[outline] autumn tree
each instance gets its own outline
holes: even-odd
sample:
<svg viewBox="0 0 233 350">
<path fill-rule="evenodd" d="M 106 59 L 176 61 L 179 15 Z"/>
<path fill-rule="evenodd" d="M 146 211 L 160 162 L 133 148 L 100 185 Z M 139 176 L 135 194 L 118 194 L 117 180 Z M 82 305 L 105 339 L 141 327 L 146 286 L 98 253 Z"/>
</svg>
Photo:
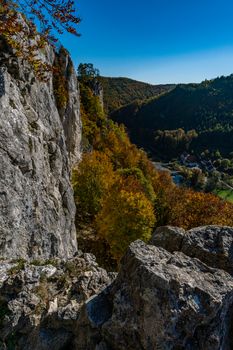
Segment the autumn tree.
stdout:
<svg viewBox="0 0 233 350">
<path fill-rule="evenodd" d="M 0 33 L 3 39 L 13 48 L 16 55 L 27 59 L 33 66 L 38 74 L 44 71 L 52 69 L 49 65 L 42 62 L 38 55 L 38 49 L 44 48 L 47 42 L 53 45 L 57 42 L 56 34 L 63 34 L 65 31 L 78 36 L 77 27 L 81 19 L 75 15 L 75 2 L 72 0 L 41 0 L 37 1 L 31 0 L 2 0 L 0 6 Z"/>
<path fill-rule="evenodd" d="M 114 174 L 112 166 L 108 156 L 103 153 L 96 151 L 84 154 L 81 163 L 73 171 L 72 180 L 74 191 L 75 201 L 77 206 L 82 213 L 83 217 L 88 216 L 92 217 L 100 211 L 102 203 L 103 199 L 106 195 L 111 187 L 113 183 L 116 179 L 116 174 Z"/>
<path fill-rule="evenodd" d="M 101 136 L 98 138 L 96 138 L 94 144 L 93 143 L 94 148 L 105 152 L 111 160 L 115 169 L 122 168 L 126 168 L 137 167 L 139 161 L 141 156 L 141 151 L 133 144 L 130 141 L 124 126 L 123 125 L 119 125 L 111 121 L 107 121 L 105 127 L 106 128 L 102 128 Z"/>
<path fill-rule="evenodd" d="M 156 221 L 153 205 L 140 188 L 141 184 L 131 177 L 127 177 L 126 179 L 122 178 L 113 186 L 111 192 L 108 194 L 103 202 L 102 208 L 96 218 L 96 223 L 98 235 L 103 238 L 108 242 L 112 255 L 118 262 L 129 244 L 136 239 L 140 239 L 147 241 L 151 236 L 152 230 Z"/>
<path fill-rule="evenodd" d="M 141 169 L 136 167 L 131 167 L 133 168 L 120 169 L 117 173 L 123 177 L 123 179 L 127 180 L 128 184 L 128 186 L 137 187 L 138 191 L 139 191 L 143 192 L 148 199 L 153 203 L 155 201 L 156 197 L 151 181 L 144 175 L 142 170 Z"/>
</svg>

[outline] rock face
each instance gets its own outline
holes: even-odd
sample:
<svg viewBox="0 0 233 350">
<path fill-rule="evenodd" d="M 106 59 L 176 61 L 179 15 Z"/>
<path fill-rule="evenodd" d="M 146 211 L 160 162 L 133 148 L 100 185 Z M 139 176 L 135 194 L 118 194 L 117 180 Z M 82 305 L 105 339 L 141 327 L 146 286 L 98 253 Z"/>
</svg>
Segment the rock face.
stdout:
<svg viewBox="0 0 233 350">
<path fill-rule="evenodd" d="M 56 106 L 53 88 L 53 79 L 51 75 L 48 82 L 41 82 L 35 76 L 30 66 L 25 62 L 14 57 L 9 47 L 0 38 L 0 184 L 0 257 L 11 258 L 49 258 L 54 256 L 64 258 L 72 257 L 77 249 L 74 221 L 75 215 L 75 208 L 70 180 L 70 173 L 71 165 L 79 160 L 80 156 L 81 124 L 80 119 L 79 96 L 74 68 L 68 56 L 64 54 L 62 72 L 66 77 L 68 89 L 68 101 L 63 111 L 59 113 Z M 42 58 L 53 65 L 55 54 L 51 47 L 47 47 Z"/>
<path fill-rule="evenodd" d="M 152 236 L 151 241 L 150 239 L 150 244 L 153 245 L 164 248 L 170 252 L 179 251 L 181 248 L 182 244 L 185 234 L 185 230 L 181 228 L 177 227 L 165 226 L 167 227 L 159 227 Z"/>
<path fill-rule="evenodd" d="M 194 228 L 186 232 L 182 229 L 168 226 L 169 227 L 161 227 L 156 230 L 151 240 L 151 244 L 164 248 L 170 252 L 181 251 L 188 256 L 197 258 L 211 267 L 222 269 L 233 275 L 233 228 L 227 227 L 210 226 Z"/>
<path fill-rule="evenodd" d="M 87 299 L 101 291 L 113 280 L 115 274 L 107 274 L 105 270 L 101 269 L 95 261 L 94 256 L 78 252 L 75 257 L 64 262 L 59 259 L 55 259 L 48 261 L 35 261 L 31 263 L 21 260 L 13 262 L 11 261 L 2 261 L 0 269 L 0 349 L 45 350 L 74 349 L 74 344 L 76 323 L 79 316 L 81 307 Z"/>
<path fill-rule="evenodd" d="M 121 350 L 125 349 L 146 350 L 221 350 L 229 350 L 233 348 L 233 277 L 229 273 L 230 249 L 233 236 L 233 229 L 226 227 L 222 228 L 211 226 L 192 230 L 188 232 L 171 227 L 161 228 L 153 235 L 152 243 L 166 246 L 172 253 L 160 247 L 148 245 L 140 241 L 132 243 L 123 259 L 119 275 L 108 290 L 87 302 L 80 315 L 76 330 L 76 349 L 81 350 L 99 349 L 104 350 Z M 217 265 L 217 256 L 226 256 L 227 263 L 220 262 L 221 269 L 210 266 Z M 181 250 L 186 250 L 186 255 L 181 251 L 174 251 L 175 245 Z M 102 308 L 104 312 L 100 318 L 97 310 Z M 161 239 L 163 231 L 165 239 Z M 206 264 L 207 260 L 214 263 Z M 197 250 L 197 242 L 200 242 Z"/>
</svg>

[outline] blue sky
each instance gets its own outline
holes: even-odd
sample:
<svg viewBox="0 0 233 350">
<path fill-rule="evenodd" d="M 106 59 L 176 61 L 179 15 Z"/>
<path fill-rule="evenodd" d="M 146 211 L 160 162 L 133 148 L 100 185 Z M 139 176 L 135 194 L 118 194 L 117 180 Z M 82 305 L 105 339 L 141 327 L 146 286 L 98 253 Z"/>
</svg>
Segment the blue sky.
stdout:
<svg viewBox="0 0 233 350">
<path fill-rule="evenodd" d="M 81 38 L 76 38 L 69 35 L 62 36 L 61 40 L 65 47 L 69 50 L 76 65 L 82 62 L 90 62 L 100 69 L 102 75 L 109 76 L 124 76 L 152 83 L 200 82 L 205 79 L 210 79 L 220 75 L 227 75 L 233 73 L 233 0 L 227 0 L 137 0 L 77 0 L 78 15 L 83 19 L 78 29 L 82 34 Z"/>
</svg>

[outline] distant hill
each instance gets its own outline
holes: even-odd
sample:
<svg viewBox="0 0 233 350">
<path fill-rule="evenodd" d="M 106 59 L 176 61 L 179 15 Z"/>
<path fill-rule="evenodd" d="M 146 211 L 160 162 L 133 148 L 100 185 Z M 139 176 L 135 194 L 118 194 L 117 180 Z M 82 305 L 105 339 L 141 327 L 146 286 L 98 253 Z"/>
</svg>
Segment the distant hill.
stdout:
<svg viewBox="0 0 233 350">
<path fill-rule="evenodd" d="M 186 132 L 195 129 L 198 134 L 192 141 L 190 147 L 195 151 L 202 151 L 208 149 L 212 151 L 220 150 L 222 154 L 226 155 L 233 151 L 233 75 L 217 78 L 210 81 L 205 81 L 200 84 L 185 84 L 177 85 L 174 89 L 159 97 L 150 99 L 142 102 L 134 102 L 117 110 L 112 113 L 112 118 L 116 121 L 126 125 L 131 135 L 132 141 L 139 145 L 154 151 L 159 149 L 167 156 L 167 151 L 161 144 L 156 143 L 156 139 L 161 138 L 163 134 L 159 132 L 159 138 L 157 131 L 174 130 L 181 128 Z M 172 133 L 177 137 L 178 133 Z"/>
<path fill-rule="evenodd" d="M 153 85 L 146 83 L 134 80 L 127 78 L 118 78 L 100 77 L 100 80 L 103 87 L 104 93 L 104 102 L 105 108 L 107 113 L 110 113 L 119 108 L 136 100 L 142 100 L 159 95 L 160 94 L 171 90 L 176 85 L 167 84 L 169 85 Z"/>
</svg>

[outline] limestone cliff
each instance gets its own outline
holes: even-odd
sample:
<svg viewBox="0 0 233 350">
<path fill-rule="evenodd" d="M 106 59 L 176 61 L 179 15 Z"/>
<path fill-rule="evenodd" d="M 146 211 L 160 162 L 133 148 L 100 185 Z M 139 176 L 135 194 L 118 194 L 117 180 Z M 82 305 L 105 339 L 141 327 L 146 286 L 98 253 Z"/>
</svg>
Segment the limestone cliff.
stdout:
<svg viewBox="0 0 233 350">
<path fill-rule="evenodd" d="M 71 165 L 80 159 L 81 126 L 78 89 L 76 75 L 71 61 L 68 55 L 63 52 L 61 58 L 64 63 L 60 70 L 66 77 L 68 89 L 68 100 L 62 111 L 58 111 L 55 100 L 53 88 L 53 78 L 52 73 L 47 82 L 39 81 L 34 74 L 32 68 L 24 61 L 15 57 L 2 38 L 0 44 L 0 256 L 9 258 L 49 258 L 55 256 L 63 258 L 73 256 L 77 249 L 74 221 L 75 215 L 75 208 L 70 180 L 70 173 Z M 42 59 L 53 65 L 55 54 L 51 47 L 47 47 L 42 55 Z"/>
</svg>

